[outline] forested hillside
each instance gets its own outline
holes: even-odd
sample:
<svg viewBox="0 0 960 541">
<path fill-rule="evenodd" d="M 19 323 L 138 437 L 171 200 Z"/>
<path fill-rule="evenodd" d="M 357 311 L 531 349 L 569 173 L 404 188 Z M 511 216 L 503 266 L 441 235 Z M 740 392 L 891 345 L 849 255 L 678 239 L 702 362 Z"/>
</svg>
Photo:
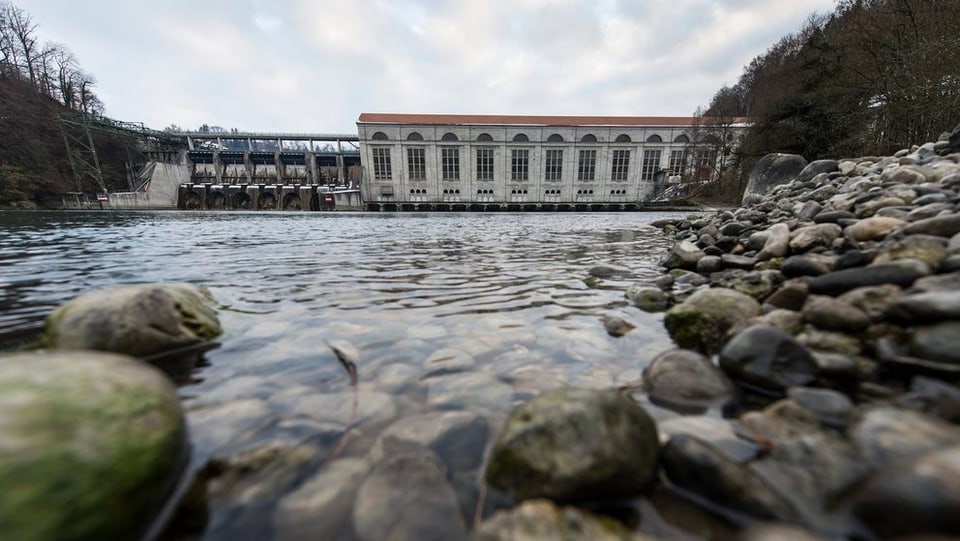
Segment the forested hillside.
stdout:
<svg viewBox="0 0 960 541">
<path fill-rule="evenodd" d="M 25 11 L 6 1 L 0 0 L 0 206 L 18 206 L 29 207 L 46 202 L 57 203 L 57 194 L 78 189 L 69 161 L 59 123 L 61 117 L 82 114 L 101 114 L 102 105 L 93 90 L 95 79 L 81 69 L 73 54 L 64 45 L 38 42 L 35 22 Z M 107 183 L 118 185 L 125 183 L 123 165 L 126 142 L 113 135 L 95 134 L 102 169 Z M 96 186 L 82 185 L 81 191 L 96 191 Z"/>
<path fill-rule="evenodd" d="M 832 13 L 811 15 L 799 31 L 784 37 L 745 67 L 737 83 L 718 90 L 703 115 L 711 117 L 750 117 L 755 124 L 742 141 L 734 161 L 747 173 L 755 159 L 769 152 L 795 152 L 809 159 L 887 154 L 904 147 L 936 139 L 960 121 L 960 0 L 840 0 Z"/>
</svg>

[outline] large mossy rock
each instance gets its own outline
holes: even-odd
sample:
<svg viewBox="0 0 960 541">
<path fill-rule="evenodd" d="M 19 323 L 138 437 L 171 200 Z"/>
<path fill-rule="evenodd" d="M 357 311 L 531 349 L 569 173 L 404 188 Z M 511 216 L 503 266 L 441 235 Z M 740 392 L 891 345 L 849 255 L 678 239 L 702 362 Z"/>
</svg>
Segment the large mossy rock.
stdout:
<svg viewBox="0 0 960 541">
<path fill-rule="evenodd" d="M 563 389 L 542 394 L 512 411 L 494 446 L 486 473 L 486 480 L 493 486 L 518 499 L 547 498 L 562 502 L 574 502 L 621 499 L 637 496 L 648 490 L 656 480 L 659 445 L 656 426 L 645 410 L 626 396 L 612 391 Z"/>
<path fill-rule="evenodd" d="M 683 303 L 668 310 L 664 319 L 664 324 L 673 340 L 682 348 L 695 350 L 710 355 L 718 352 L 722 346 L 727 333 L 736 328 L 746 325 L 749 320 L 761 314 L 761 306 L 756 300 L 745 294 L 731 289 L 721 288 L 712 288 L 699 291 L 690 297 Z"/>
<path fill-rule="evenodd" d="M 133 359 L 112 354 L 85 352 L 55 352 L 51 353 L 26 353 L 0 357 L 0 488 L 0 539 L 23 540 L 140 539 L 174 488 L 188 460 L 187 433 L 178 397 L 169 381 L 154 368 Z"/>
<path fill-rule="evenodd" d="M 210 304 L 210 299 L 204 290 L 189 284 L 146 284 L 114 287 L 95 291 L 79 296 L 56 309 L 47 319 L 43 344 L 52 349 L 96 350 L 118 353 L 144 358 L 204 343 L 223 333 L 216 314 Z"/>
<path fill-rule="evenodd" d="M 787 183 L 797 177 L 806 166 L 807 162 L 801 155 L 775 153 L 766 155 L 759 160 L 750 174 L 743 198 L 744 205 L 766 194 L 775 186 Z"/>
</svg>

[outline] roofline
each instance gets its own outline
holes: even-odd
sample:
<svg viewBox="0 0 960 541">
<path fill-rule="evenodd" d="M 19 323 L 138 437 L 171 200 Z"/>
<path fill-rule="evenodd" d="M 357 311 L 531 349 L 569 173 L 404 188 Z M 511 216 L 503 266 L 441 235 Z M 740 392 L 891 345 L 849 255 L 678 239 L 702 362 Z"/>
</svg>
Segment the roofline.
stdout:
<svg viewBox="0 0 960 541">
<path fill-rule="evenodd" d="M 479 115 L 457 114 L 412 114 L 390 113 L 361 113 L 356 124 L 451 125 L 489 126 L 504 125 L 529 126 L 552 126 L 561 127 L 565 126 L 616 127 L 694 127 L 697 122 L 697 117 L 609 116 L 520 115 Z M 731 124 L 738 127 L 749 123 L 749 119 L 738 117 L 731 119 Z M 704 117 L 708 126 L 714 117 Z"/>
</svg>

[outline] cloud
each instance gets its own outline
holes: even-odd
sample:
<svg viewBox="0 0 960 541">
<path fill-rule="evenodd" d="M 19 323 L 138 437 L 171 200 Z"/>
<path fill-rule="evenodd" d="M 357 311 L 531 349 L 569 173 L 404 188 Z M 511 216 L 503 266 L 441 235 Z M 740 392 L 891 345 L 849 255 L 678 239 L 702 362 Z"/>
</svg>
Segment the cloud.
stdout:
<svg viewBox="0 0 960 541">
<path fill-rule="evenodd" d="M 71 0 L 30 0 L 19 3 L 39 24 L 43 38 L 65 43 L 97 78 L 110 116 L 160 127 L 174 123 L 188 127 L 207 124 L 261 131 L 352 132 L 360 111 L 565 114 L 686 115 L 708 100 L 720 85 L 734 83 L 743 66 L 786 33 L 797 29 L 811 11 L 832 9 L 833 0 L 796 0 L 789 3 L 754 0 L 371 0 L 356 2 L 279 1 L 269 4 L 253 0 L 169 1 L 161 11 L 118 0 L 101 0 L 96 11 Z"/>
</svg>

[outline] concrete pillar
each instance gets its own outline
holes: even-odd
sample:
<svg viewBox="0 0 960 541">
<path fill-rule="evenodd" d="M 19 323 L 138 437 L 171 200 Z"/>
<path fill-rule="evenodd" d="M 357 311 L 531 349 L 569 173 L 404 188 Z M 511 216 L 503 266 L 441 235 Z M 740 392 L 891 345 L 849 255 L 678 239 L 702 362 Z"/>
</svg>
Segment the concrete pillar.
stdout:
<svg viewBox="0 0 960 541">
<path fill-rule="evenodd" d="M 191 151 L 195 150 L 194 145 L 193 138 L 189 136 L 187 137 L 188 149 Z"/>
<path fill-rule="evenodd" d="M 215 150 L 213 153 L 214 169 L 215 169 L 216 179 L 218 184 L 222 184 L 222 178 L 225 173 L 225 165 L 221 162 L 219 150 Z"/>
<path fill-rule="evenodd" d="M 307 175 L 308 183 L 312 185 L 317 185 L 316 158 L 312 148 L 312 140 L 311 143 L 311 151 L 305 153 L 305 166 Z"/>
<path fill-rule="evenodd" d="M 252 183 L 254 172 L 254 168 L 252 165 L 250 158 L 250 151 L 245 151 L 243 157 L 244 155 L 244 169 L 248 185 Z"/>
<path fill-rule="evenodd" d="M 338 152 L 336 156 L 337 174 L 337 185 L 344 185 L 345 183 L 346 175 L 345 166 L 342 153 Z"/>
<path fill-rule="evenodd" d="M 278 150 L 274 154 L 274 159 L 276 182 L 282 185 L 284 181 L 283 182 L 282 173 L 283 165 L 280 156 L 281 153 L 278 145 Z"/>
</svg>

